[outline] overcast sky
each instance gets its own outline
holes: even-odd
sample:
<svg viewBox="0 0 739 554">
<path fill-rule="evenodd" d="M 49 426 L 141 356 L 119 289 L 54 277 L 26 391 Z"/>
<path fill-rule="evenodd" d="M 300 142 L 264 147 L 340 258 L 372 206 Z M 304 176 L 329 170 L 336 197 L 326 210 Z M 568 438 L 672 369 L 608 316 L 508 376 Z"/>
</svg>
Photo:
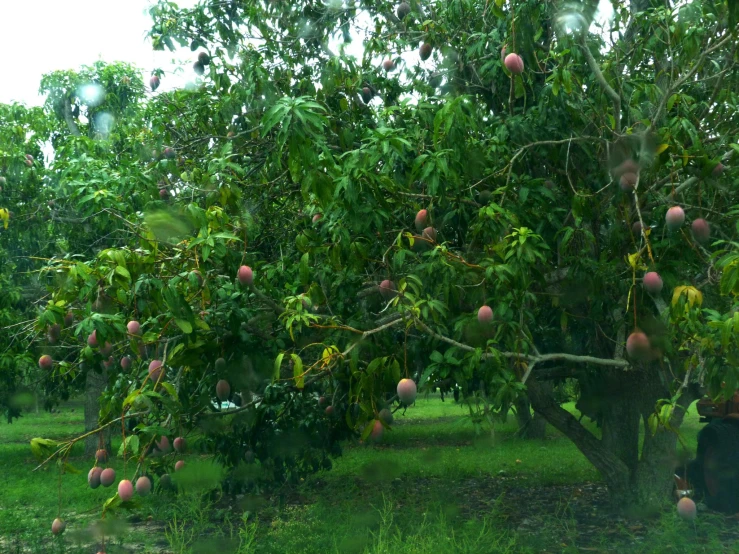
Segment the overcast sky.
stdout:
<svg viewBox="0 0 739 554">
<path fill-rule="evenodd" d="M 154 0 L 0 0 L 2 11 L 0 15 L 0 35 L 6 45 L 15 45 L 12 54 L 6 47 L 0 81 L 0 103 L 22 102 L 28 105 L 41 105 L 44 99 L 37 94 L 42 75 L 55 70 L 77 70 L 83 65 L 90 65 L 99 59 L 107 62 L 122 61 L 134 64 L 143 71 L 145 84 L 153 68 L 160 68 L 167 72 L 161 84 L 160 91 L 183 87 L 193 76 L 190 68 L 194 58 L 188 47 L 174 53 L 167 51 L 153 52 L 150 41 L 144 37 L 151 26 L 151 19 L 146 10 Z M 600 0 L 600 16 L 606 19 L 613 13 L 608 0 Z M 349 48 L 347 53 L 361 57 L 361 38 Z M 177 5 L 183 8 L 190 8 L 197 4 L 197 0 L 178 0 Z M 416 52 L 408 52 L 403 56 L 407 63 L 418 63 Z M 173 73 L 179 65 L 172 61 L 185 62 L 185 72 Z"/>
<path fill-rule="evenodd" d="M 0 34 L 6 46 L 0 83 L 0 103 L 8 103 L 15 100 L 30 105 L 41 105 L 44 99 L 37 95 L 42 74 L 57 70 L 77 70 L 83 65 L 90 65 L 99 59 L 107 62 L 122 61 L 131 63 L 143 70 L 146 84 L 151 70 L 160 67 L 168 72 L 159 90 L 183 86 L 191 72 L 186 71 L 180 75 L 170 74 L 177 67 L 170 62 L 177 57 L 191 65 L 193 56 L 188 47 L 176 53 L 165 51 L 154 52 L 145 35 L 151 26 L 151 18 L 146 12 L 151 0 L 0 0 L 2 11 L 0 15 Z M 193 7 L 198 0 L 177 0 L 179 7 Z M 8 45 L 15 45 L 10 52 Z"/>
</svg>

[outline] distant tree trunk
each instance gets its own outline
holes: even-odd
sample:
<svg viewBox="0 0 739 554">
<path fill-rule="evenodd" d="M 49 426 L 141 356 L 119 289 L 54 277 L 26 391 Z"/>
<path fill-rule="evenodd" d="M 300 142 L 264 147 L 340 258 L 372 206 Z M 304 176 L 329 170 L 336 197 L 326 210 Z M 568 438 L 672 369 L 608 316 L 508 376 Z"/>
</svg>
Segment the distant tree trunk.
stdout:
<svg viewBox="0 0 739 554">
<path fill-rule="evenodd" d="M 107 384 L 107 372 L 104 368 L 101 373 L 88 368 L 85 385 L 84 415 L 85 433 L 97 428 L 98 424 L 100 408 L 100 397 Z M 95 452 L 99 448 L 100 440 L 99 434 L 95 434 L 85 439 L 85 456 L 94 456 Z M 103 443 L 106 450 L 111 453 L 111 433 L 109 427 L 103 433 Z"/>
<path fill-rule="evenodd" d="M 534 409 L 545 417 L 548 422 L 568 437 L 600 473 L 609 490 L 614 507 L 633 516 L 643 516 L 654 513 L 669 499 L 673 484 L 673 475 L 677 462 L 676 450 L 677 438 L 676 433 L 660 428 L 653 437 L 648 425 L 648 417 L 654 412 L 656 400 L 672 396 L 660 379 L 659 368 L 654 366 L 636 371 L 606 370 L 612 373 L 604 378 L 613 386 L 612 393 L 601 399 L 603 420 L 601 440 L 583 426 L 572 414 L 560 406 L 541 383 L 531 379 L 527 384 L 529 398 Z M 697 387 L 688 387 L 683 393 L 670 420 L 671 428 L 678 430 L 683 420 L 686 408 L 701 394 Z M 643 424 L 644 438 L 641 456 L 638 458 L 639 432 Z"/>
<path fill-rule="evenodd" d="M 531 405 L 527 397 L 521 396 L 515 401 L 516 414 L 516 418 L 519 426 L 518 435 L 523 438 L 532 439 L 545 439 L 545 434 L 547 421 L 544 417 L 537 413 L 531 414 Z"/>
</svg>

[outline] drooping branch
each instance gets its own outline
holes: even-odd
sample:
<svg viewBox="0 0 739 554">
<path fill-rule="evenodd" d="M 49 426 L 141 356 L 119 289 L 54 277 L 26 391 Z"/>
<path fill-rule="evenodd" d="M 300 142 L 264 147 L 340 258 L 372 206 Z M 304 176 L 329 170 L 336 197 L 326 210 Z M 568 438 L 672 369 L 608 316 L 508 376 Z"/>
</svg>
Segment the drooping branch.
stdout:
<svg viewBox="0 0 739 554">
<path fill-rule="evenodd" d="M 621 99 L 619 95 L 609 84 L 600 69 L 587 44 L 585 34 L 582 35 L 581 41 L 581 45 L 587 62 L 596 79 L 602 87 L 607 95 L 612 101 L 614 108 L 615 132 L 621 133 Z"/>
<path fill-rule="evenodd" d="M 121 421 L 126 416 L 123 416 L 112 420 L 91 431 L 87 432 L 80 436 L 65 442 L 51 455 L 34 469 L 32 471 L 38 470 L 60 453 L 71 448 L 75 443 L 99 432 L 116 423 Z M 149 410 L 138 412 L 139 413 L 130 414 L 126 417 L 136 417 L 149 414 Z"/>
</svg>

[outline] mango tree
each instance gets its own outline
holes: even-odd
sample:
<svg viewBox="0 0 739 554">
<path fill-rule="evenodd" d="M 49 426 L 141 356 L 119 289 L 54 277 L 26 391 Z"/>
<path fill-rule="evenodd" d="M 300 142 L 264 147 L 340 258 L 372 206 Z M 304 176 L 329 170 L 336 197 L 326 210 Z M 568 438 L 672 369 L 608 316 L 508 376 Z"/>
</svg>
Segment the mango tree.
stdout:
<svg viewBox="0 0 739 554">
<path fill-rule="evenodd" d="M 176 457 L 146 458 L 149 445 L 164 453 L 162 437 L 193 435 L 232 470 L 226 483 L 231 490 L 257 490 L 329 466 L 341 440 L 355 433 L 363 440 L 379 439 L 390 424 L 382 410 L 412 403 L 417 390 L 454 383 L 484 417 L 502 417 L 522 395 L 595 465 L 619 507 L 659 507 L 670 494 L 677 438 L 686 407 L 706 390 L 714 396 L 737 387 L 734 294 L 738 282 L 732 160 L 736 154 L 736 9 L 732 2 L 675 6 L 646 2 L 613 2 L 612 41 L 594 21 L 594 3 L 564 8 L 541 2 L 456 1 L 395 6 L 383 1 L 341 4 L 213 3 L 182 11 L 167 1 L 152 7 L 152 43 L 158 49 L 189 45 L 193 53 L 193 84 L 182 91 L 153 95 L 144 112 L 144 131 L 124 136 L 115 161 L 121 173 L 98 188 L 121 204 L 105 216 L 120 220 L 121 241 L 93 256 L 86 252 L 53 261 L 48 269 L 62 276 L 39 326 L 71 309 L 79 316 L 69 357 L 53 369 L 73 376 L 85 364 L 108 363 L 111 373 L 100 423 L 125 427 L 125 418 L 137 417 L 137 434 L 126 437 L 121 454 L 138 456 L 137 472 L 169 473 Z M 552 383 L 576 379 L 581 411 L 600 424 L 593 434 L 562 406 Z M 101 297 L 110 310 L 90 312 Z M 347 52 L 361 41 L 357 58 Z"/>
</svg>

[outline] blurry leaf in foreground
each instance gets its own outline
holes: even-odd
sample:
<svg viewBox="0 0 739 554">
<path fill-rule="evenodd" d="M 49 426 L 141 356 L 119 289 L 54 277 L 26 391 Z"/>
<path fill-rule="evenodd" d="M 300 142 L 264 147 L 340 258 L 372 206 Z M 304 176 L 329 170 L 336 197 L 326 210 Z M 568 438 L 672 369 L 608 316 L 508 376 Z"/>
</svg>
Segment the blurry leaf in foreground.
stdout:
<svg viewBox="0 0 739 554">
<path fill-rule="evenodd" d="M 160 210 L 147 213 L 144 218 L 146 224 L 152 232 L 157 240 L 163 242 L 175 243 L 180 241 L 191 232 L 191 227 L 184 217 L 179 214 L 169 212 L 165 210 Z"/>
</svg>

